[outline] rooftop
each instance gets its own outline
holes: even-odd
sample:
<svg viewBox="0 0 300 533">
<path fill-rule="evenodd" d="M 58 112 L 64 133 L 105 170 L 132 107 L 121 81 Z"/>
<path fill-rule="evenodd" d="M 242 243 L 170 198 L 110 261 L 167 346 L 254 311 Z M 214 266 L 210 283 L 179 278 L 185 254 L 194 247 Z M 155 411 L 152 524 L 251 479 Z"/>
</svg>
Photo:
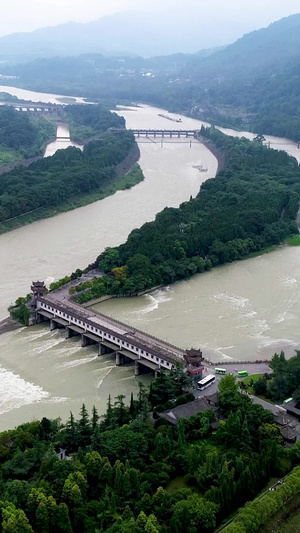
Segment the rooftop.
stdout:
<svg viewBox="0 0 300 533">
<path fill-rule="evenodd" d="M 202 398 L 199 398 L 191 402 L 176 407 L 164 413 L 158 413 L 159 417 L 164 419 L 174 425 L 177 425 L 179 418 L 182 417 L 187 419 L 195 415 L 200 412 L 204 412 L 210 409 L 217 412 L 218 392 L 209 396 L 206 396 Z"/>
</svg>

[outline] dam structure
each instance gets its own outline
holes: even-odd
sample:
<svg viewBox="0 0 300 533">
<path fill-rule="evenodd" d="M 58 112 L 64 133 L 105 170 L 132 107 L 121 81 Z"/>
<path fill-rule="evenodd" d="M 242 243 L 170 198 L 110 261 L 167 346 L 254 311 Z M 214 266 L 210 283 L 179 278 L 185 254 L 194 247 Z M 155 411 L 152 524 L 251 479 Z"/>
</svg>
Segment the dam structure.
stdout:
<svg viewBox="0 0 300 533">
<path fill-rule="evenodd" d="M 188 137 L 197 138 L 200 132 L 199 130 L 185 129 L 134 129 L 130 131 L 132 131 L 136 138 L 145 137 L 155 137 L 153 138 L 160 137 L 164 138 L 169 136 L 170 138 L 175 137 L 179 138 L 183 137 L 190 138 Z"/>
<path fill-rule="evenodd" d="M 75 336 L 80 337 L 82 347 L 93 344 L 98 345 L 98 356 L 113 354 L 117 366 L 134 362 L 136 375 L 152 371 L 156 375 L 163 370 L 167 371 L 172 369 L 177 363 L 185 363 L 186 351 L 164 341 L 94 310 L 84 308 L 68 300 L 66 302 L 55 298 L 55 294 L 44 295 L 43 292 L 36 293 L 31 305 L 32 311 L 32 318 L 31 325 L 49 321 L 51 331 L 58 328 L 64 329 L 66 339 Z"/>
</svg>

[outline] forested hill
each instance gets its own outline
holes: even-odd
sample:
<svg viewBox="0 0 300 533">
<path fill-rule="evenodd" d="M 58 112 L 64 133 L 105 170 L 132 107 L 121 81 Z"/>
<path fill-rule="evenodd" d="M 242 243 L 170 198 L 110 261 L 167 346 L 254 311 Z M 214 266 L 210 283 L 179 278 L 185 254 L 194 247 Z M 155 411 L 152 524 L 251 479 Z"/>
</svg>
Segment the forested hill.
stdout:
<svg viewBox="0 0 300 533">
<path fill-rule="evenodd" d="M 300 15 L 295 15 L 276 22 L 265 29 L 250 33 L 232 45 L 201 62 L 195 63 L 191 70 L 191 76 L 194 83 L 194 91 L 197 96 L 197 85 L 201 78 L 206 80 L 206 92 L 199 97 L 194 109 L 195 114 L 214 123 L 237 127 L 248 128 L 253 131 L 286 137 L 296 141 L 300 140 Z"/>
<path fill-rule="evenodd" d="M 73 58 L 58 58 L 46 59 L 12 67 L 2 68 L 2 72 L 19 77 L 16 83 L 23 87 L 38 90 L 65 94 L 82 95 L 91 98 L 121 102 L 142 101 L 195 116 L 216 124 L 249 129 L 258 133 L 267 133 L 288 137 L 296 141 L 300 140 L 300 94 L 298 89 L 300 84 L 300 13 L 286 18 L 272 24 L 267 28 L 247 34 L 233 44 L 206 57 L 199 54 L 178 54 L 147 59 L 132 57 L 122 57 L 108 58 L 98 54 L 88 54 Z"/>
<path fill-rule="evenodd" d="M 285 64 L 294 59 L 299 58 L 300 54 L 300 14 L 296 14 L 273 23 L 269 26 L 245 35 L 232 44 L 210 56 L 197 61 L 195 56 L 191 56 L 188 66 L 191 75 L 200 74 L 206 78 L 206 81 L 211 81 L 212 74 L 218 77 L 235 79 L 245 78 L 262 73 L 266 74 L 266 69 L 270 72 L 279 65 Z"/>
<path fill-rule="evenodd" d="M 99 267 L 110 275 L 77 287 L 77 292 L 84 291 L 77 296 L 79 303 L 101 296 L 105 293 L 128 294 L 187 278 L 196 273 L 208 270 L 217 265 L 245 258 L 250 254 L 281 242 L 289 235 L 298 231 L 295 221 L 300 197 L 300 171 L 297 161 L 283 152 L 271 150 L 257 142 L 225 136 L 217 130 L 203 128 L 201 133 L 226 153 L 226 168 L 217 174 L 216 178 L 208 180 L 202 184 L 199 195 L 177 208 L 167 208 L 158 214 L 154 222 L 150 222 L 131 232 L 126 243 L 116 248 L 109 248 L 100 255 L 97 260 Z"/>
</svg>

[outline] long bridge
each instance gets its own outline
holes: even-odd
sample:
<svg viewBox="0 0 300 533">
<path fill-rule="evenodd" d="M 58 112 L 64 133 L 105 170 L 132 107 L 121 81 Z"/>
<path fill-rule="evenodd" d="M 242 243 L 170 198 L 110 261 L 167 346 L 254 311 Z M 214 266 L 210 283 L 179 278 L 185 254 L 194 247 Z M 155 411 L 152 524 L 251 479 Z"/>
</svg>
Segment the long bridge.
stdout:
<svg viewBox="0 0 300 533">
<path fill-rule="evenodd" d="M 168 137 L 172 138 L 173 137 L 177 137 L 196 138 L 199 134 L 199 130 L 179 129 L 133 129 L 132 131 L 137 138 L 144 137 L 161 137 L 163 138 Z"/>
<path fill-rule="evenodd" d="M 161 370 L 171 370 L 179 362 L 184 362 L 185 351 L 157 338 L 96 311 L 86 309 L 69 301 L 65 303 L 58 300 L 51 295 L 39 296 L 35 298 L 35 323 L 49 321 L 51 330 L 58 328 L 65 329 L 65 338 L 80 336 L 82 346 L 93 344 L 98 345 L 98 355 L 110 354 L 114 355 L 117 366 L 131 362 L 135 362 L 135 375 L 151 371 L 157 375 Z"/>
<path fill-rule="evenodd" d="M 26 103 L 18 102 L 4 102 L 0 104 L 11 107 L 12 107 L 18 111 L 26 112 L 31 113 L 46 113 L 50 114 L 55 113 L 61 113 L 66 105 L 62 104 L 54 104 L 36 103 L 24 102 Z"/>
</svg>

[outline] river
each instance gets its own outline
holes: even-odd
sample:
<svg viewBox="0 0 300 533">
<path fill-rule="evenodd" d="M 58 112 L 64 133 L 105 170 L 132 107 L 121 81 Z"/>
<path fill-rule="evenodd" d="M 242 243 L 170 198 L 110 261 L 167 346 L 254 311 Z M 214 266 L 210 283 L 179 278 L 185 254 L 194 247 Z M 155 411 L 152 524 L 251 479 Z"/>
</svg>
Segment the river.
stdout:
<svg viewBox="0 0 300 533">
<path fill-rule="evenodd" d="M 137 299 L 112 300 L 101 305 L 101 309 L 183 347 L 201 346 L 205 355 L 216 361 L 226 358 L 245 359 L 271 356 L 275 349 L 286 348 L 290 354 L 299 342 L 298 326 L 300 315 L 300 285 L 299 248 L 283 248 L 275 252 L 258 258 L 224 266 L 168 288 Z M 140 141 L 141 157 L 140 163 L 146 179 L 131 190 L 121 191 L 101 201 L 52 218 L 40 221 L 0 236 L 1 293 L 0 314 L 5 317 L 7 307 L 17 296 L 28 293 L 31 281 L 38 278 L 50 281 L 89 263 L 107 246 L 122 243 L 131 230 L 154 218 L 156 213 L 166 206 L 177 206 L 183 201 L 197 194 L 202 181 L 215 175 L 217 164 L 215 157 L 201 144 L 187 140 L 161 141 Z M 109 356 L 99 359 L 93 347 L 80 348 L 77 338 L 66 340 L 60 330 L 50 331 L 42 325 L 5 334 L 0 337 L 0 430 L 37 417 L 45 416 L 66 418 L 71 409 L 76 416 L 83 401 L 90 407 L 94 404 L 103 413 L 109 392 L 112 396 L 137 390 L 137 384 L 131 367 L 117 368 Z M 157 115 L 163 110 L 143 106 L 119 111 L 126 119 L 128 127 L 171 127 L 173 123 Z M 180 127 L 199 128 L 201 122 L 181 116 Z M 298 153 L 295 145 L 289 141 L 270 138 L 271 142 L 284 144 L 290 153 Z M 208 172 L 198 172 L 197 165 L 202 165 Z"/>
<path fill-rule="evenodd" d="M 74 146 L 78 148 L 82 149 L 82 146 L 71 141 L 70 136 L 69 125 L 59 122 L 57 124 L 56 140 L 48 144 L 45 152 L 44 157 L 53 156 L 56 151 L 60 149 L 64 149 L 70 146 Z"/>
<path fill-rule="evenodd" d="M 21 100 L 31 101 L 36 102 L 41 102 L 51 104 L 63 104 L 64 102 L 75 103 L 86 103 L 84 97 L 68 97 L 61 95 L 49 94 L 45 93 L 41 93 L 5 85 L 0 85 L 0 92 L 7 93 L 11 95 L 15 96 Z"/>
</svg>

